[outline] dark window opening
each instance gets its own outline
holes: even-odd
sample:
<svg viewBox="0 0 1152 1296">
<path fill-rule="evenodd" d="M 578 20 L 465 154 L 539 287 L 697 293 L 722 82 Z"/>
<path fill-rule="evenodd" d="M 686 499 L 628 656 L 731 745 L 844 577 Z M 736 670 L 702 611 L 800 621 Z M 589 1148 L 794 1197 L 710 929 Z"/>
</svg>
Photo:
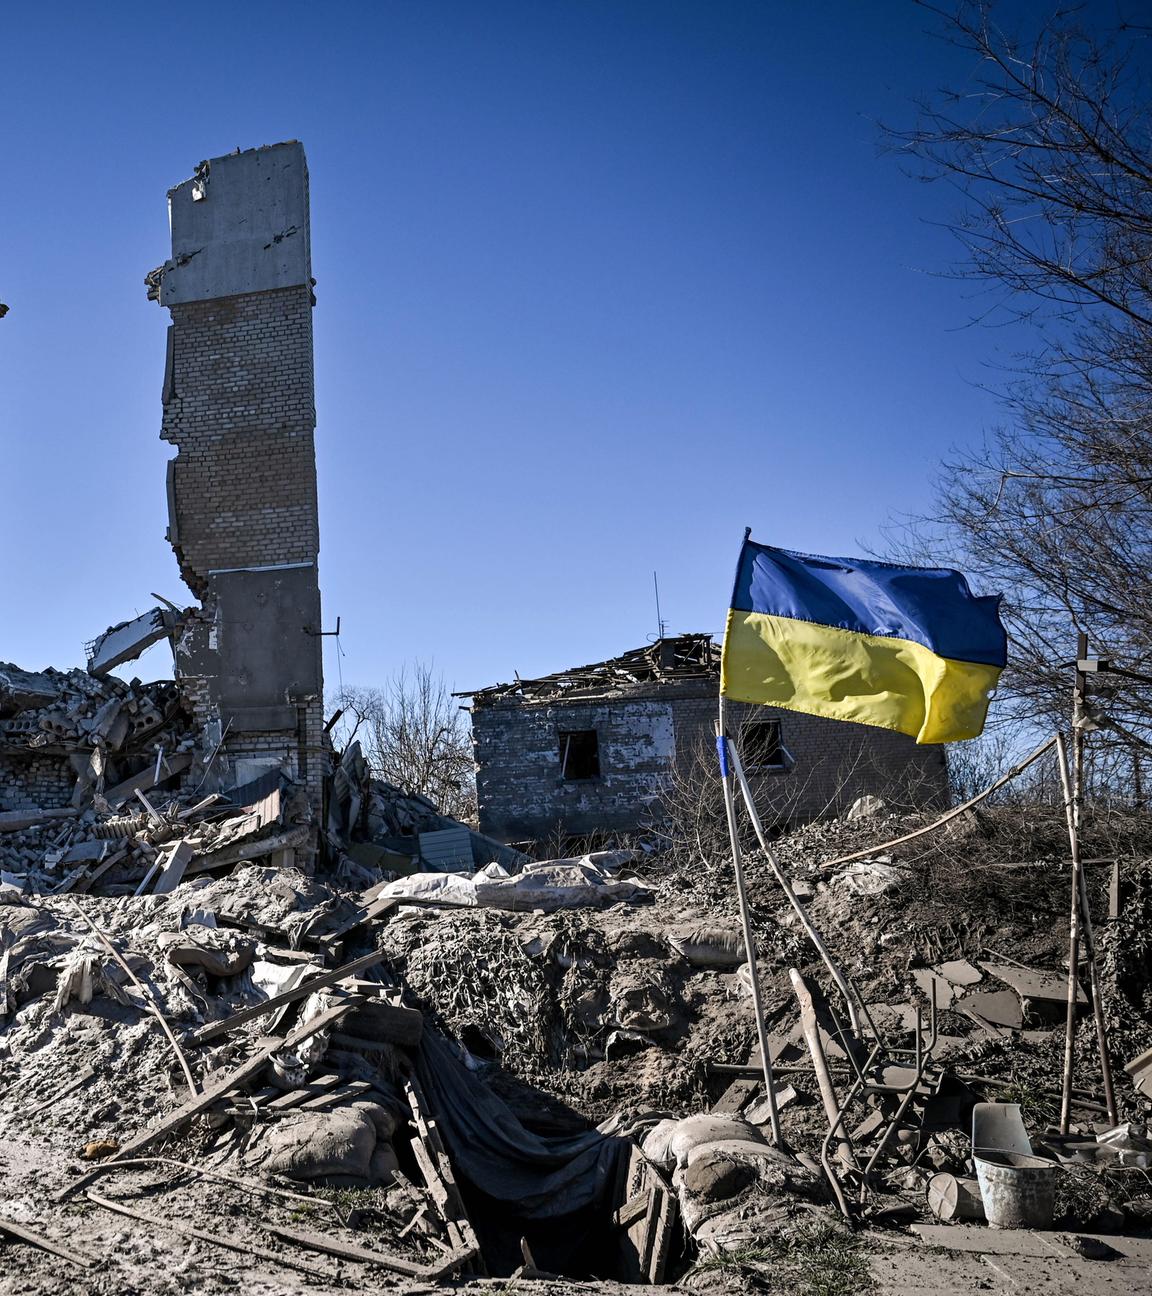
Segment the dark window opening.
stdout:
<svg viewBox="0 0 1152 1296">
<path fill-rule="evenodd" d="M 781 736 L 781 726 L 779 721 L 757 721 L 744 726 L 741 735 L 740 752 L 743 763 L 748 769 L 787 769 L 789 764 Z"/>
<path fill-rule="evenodd" d="M 596 730 L 563 732 L 559 733 L 559 749 L 561 769 L 561 777 L 566 780 L 585 780 L 600 778 L 600 763 L 598 735 Z"/>
</svg>

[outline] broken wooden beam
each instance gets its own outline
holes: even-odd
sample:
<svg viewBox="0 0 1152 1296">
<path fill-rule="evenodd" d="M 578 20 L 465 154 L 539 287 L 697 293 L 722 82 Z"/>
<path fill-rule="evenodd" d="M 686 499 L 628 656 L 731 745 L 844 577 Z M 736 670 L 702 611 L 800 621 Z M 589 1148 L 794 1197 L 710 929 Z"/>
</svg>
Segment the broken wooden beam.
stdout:
<svg viewBox="0 0 1152 1296">
<path fill-rule="evenodd" d="M 281 833 L 247 842 L 237 846 L 225 847 L 213 853 L 207 853 L 197 858 L 188 865 L 186 874 L 191 875 L 261 858 L 278 851 L 307 845 L 314 831 L 308 825 L 302 825 Z"/>
<path fill-rule="evenodd" d="M 73 1251 L 52 1239 L 29 1228 L 25 1225 L 0 1217 L 0 1232 L 82 1267 L 89 1268 L 97 1263 L 97 1259 Z"/>
<path fill-rule="evenodd" d="M 0 832 L 15 832 L 37 826 L 47 821 L 79 817 L 80 809 L 63 809 L 16 811 L 0 812 Z"/>
<path fill-rule="evenodd" d="M 194 854 L 192 847 L 187 841 L 182 839 L 171 846 L 163 848 L 159 865 L 160 871 L 152 894 L 168 894 L 181 882 Z"/>
<path fill-rule="evenodd" d="M 156 764 L 150 764 L 146 769 L 105 791 L 104 797 L 109 806 L 115 808 L 133 798 L 137 791 L 146 792 L 156 785 L 187 769 L 193 763 L 193 754 L 189 752 L 175 752 L 163 761 L 159 779 L 156 776 Z"/>
<path fill-rule="evenodd" d="M 470 1246 L 450 1253 L 434 1265 L 425 1265 L 386 1253 L 363 1248 L 331 1236 L 269 1224 L 267 1229 L 276 1236 L 304 1247 L 356 1262 L 376 1265 L 409 1277 L 435 1281 L 475 1258 L 477 1250 Z"/>
</svg>

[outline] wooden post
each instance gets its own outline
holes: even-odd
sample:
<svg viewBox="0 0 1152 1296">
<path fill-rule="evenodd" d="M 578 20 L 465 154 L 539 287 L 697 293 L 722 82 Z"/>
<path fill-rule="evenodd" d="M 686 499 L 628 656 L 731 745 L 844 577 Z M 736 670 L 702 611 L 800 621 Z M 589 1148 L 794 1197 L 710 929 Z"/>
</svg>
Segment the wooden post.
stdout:
<svg viewBox="0 0 1152 1296">
<path fill-rule="evenodd" d="M 810 988 L 804 977 L 793 967 L 789 974 L 800 1008 L 801 1027 L 812 1061 L 819 1090 L 831 1130 L 835 1132 L 839 1125 L 841 1131 L 837 1139 L 839 1160 L 850 1169 L 854 1165 L 851 1141 L 842 1125 L 842 1111 L 829 1070 L 820 1035 L 817 1016 Z"/>
<path fill-rule="evenodd" d="M 751 994 L 766 1090 L 772 1139 L 777 1146 L 782 1145 L 782 1138 L 773 1073 L 761 998 L 755 940 L 747 898 L 736 820 L 731 766 L 729 759 L 728 741 L 724 728 L 724 701 L 722 696 L 719 702 L 719 717 L 716 726 L 717 748 L 720 765 L 720 773 L 744 938 L 746 958 L 749 966 Z"/>
<path fill-rule="evenodd" d="M 1089 985 L 1102 1077 L 1105 1101 L 1110 1122 L 1114 1127 L 1118 1120 L 1107 1039 L 1087 888 L 1079 847 L 1078 825 L 1075 813 L 1075 787 L 1069 772 L 1067 754 L 1063 736 L 1059 734 L 1057 747 L 1059 771 L 1062 786 L 1073 868 L 1073 920 L 1083 939 L 1088 961 Z M 1062 1091 L 1061 1132 L 1067 1134 L 1066 1121 L 1069 1115 L 1073 1062 L 1070 1031 L 1074 1022 L 1077 981 L 1077 971 L 1070 951 L 1069 1006 L 1066 1027 L 1064 1087 Z"/>
</svg>

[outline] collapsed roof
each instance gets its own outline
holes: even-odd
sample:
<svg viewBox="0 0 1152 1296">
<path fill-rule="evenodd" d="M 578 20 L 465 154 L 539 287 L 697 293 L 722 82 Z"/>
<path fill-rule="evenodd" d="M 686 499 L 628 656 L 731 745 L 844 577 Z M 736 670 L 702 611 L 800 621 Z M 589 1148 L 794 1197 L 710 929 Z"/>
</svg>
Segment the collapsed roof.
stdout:
<svg viewBox="0 0 1152 1296">
<path fill-rule="evenodd" d="M 564 697 L 596 697 L 617 692 L 634 685 L 719 676 L 721 651 L 709 633 L 689 633 L 678 636 L 662 638 L 612 659 L 566 670 L 535 679 L 522 679 L 517 675 L 514 683 L 503 683 L 453 694 L 459 697 L 471 697 L 477 707 L 507 700 L 540 701 Z"/>
</svg>

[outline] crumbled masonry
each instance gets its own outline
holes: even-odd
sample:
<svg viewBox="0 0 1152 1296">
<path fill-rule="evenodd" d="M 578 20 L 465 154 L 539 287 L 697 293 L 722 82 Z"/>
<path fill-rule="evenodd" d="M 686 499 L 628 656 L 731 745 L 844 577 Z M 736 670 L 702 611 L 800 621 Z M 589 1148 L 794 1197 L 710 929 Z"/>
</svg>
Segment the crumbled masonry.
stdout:
<svg viewBox="0 0 1152 1296">
<path fill-rule="evenodd" d="M 1083 1070 L 1069 1137 L 1051 1134 L 1062 1027 L 1046 1007 L 1044 974 L 1058 973 L 1061 939 L 1044 912 L 1063 888 L 1050 858 L 1012 859 L 1013 811 L 971 817 L 931 850 L 849 864 L 824 875 L 824 860 L 903 834 L 926 817 L 878 813 L 806 826 L 777 843 L 797 888 L 861 996 L 878 1036 L 852 1037 L 813 952 L 755 854 L 747 860 L 786 1148 L 770 1145 L 736 908 L 720 859 L 685 869 L 660 850 L 603 852 L 577 861 L 481 863 L 471 875 L 422 872 L 415 845 L 435 808 L 354 777 L 361 763 L 351 748 L 339 763 L 364 809 L 355 829 L 339 826 L 334 868 L 312 878 L 286 855 L 238 853 L 284 837 L 284 822 L 249 823 L 260 812 L 204 809 L 179 830 L 194 849 L 182 881 L 166 894 L 20 888 L 9 870 L 0 893 L 4 1026 L 0 1031 L 0 1154 L 6 1158 L 5 1214 L 39 1237 L 148 1287 L 124 1230 L 182 1255 L 188 1226 L 200 1230 L 199 1279 L 212 1292 L 243 1271 L 289 1291 L 340 1289 L 332 1261 L 361 1284 L 388 1273 L 403 1288 L 472 1274 L 561 1274 L 599 1285 L 682 1281 L 696 1291 L 725 1290 L 707 1259 L 747 1255 L 819 1218 L 834 1232 L 838 1206 L 820 1155 L 828 1130 L 787 969 L 797 966 L 813 990 L 818 1036 L 839 1099 L 848 1096 L 857 1064 L 867 1083 L 848 1111 L 852 1164 L 830 1163 L 872 1254 L 905 1254 L 900 1221 L 963 1221 L 986 1230 L 969 1139 L 975 1102 L 1021 1112 L 1032 1153 L 1058 1177 L 1054 1224 L 1097 1235 L 1129 1259 L 1112 1290 L 1138 1291 L 1149 1252 L 1147 1100 L 1129 1086 L 1120 1127 L 1101 1125 L 1100 1100 Z M 1125 912 L 1102 930 L 1110 1018 L 1125 1061 L 1147 1038 L 1152 977 L 1123 954 L 1129 935 L 1152 920 L 1152 862 L 1124 861 Z M 35 1247 L 26 1262 L 47 1283 L 54 1272 L 88 1290 L 81 1265 Z M 171 1047 L 145 1008 L 145 997 L 163 1011 L 198 1082 L 191 1098 Z M 1010 1029 L 981 1010 L 989 994 L 1014 997 L 1021 1024 Z M 169 825 L 181 800 L 151 791 L 148 798 Z M 109 939 L 143 988 L 143 998 L 87 922 Z M 917 1010 L 926 1069 L 914 1086 Z M 128 843 L 162 830 L 146 813 Z M 1090 1059 L 1088 1018 L 1081 1016 L 1081 1055 Z M 958 909 L 956 887 L 982 897 Z M 884 1138 L 913 1084 L 904 1119 Z M 303 1223 L 298 1194 L 315 1202 Z M 1046 847 L 1040 823 L 1029 844 Z"/>
</svg>

